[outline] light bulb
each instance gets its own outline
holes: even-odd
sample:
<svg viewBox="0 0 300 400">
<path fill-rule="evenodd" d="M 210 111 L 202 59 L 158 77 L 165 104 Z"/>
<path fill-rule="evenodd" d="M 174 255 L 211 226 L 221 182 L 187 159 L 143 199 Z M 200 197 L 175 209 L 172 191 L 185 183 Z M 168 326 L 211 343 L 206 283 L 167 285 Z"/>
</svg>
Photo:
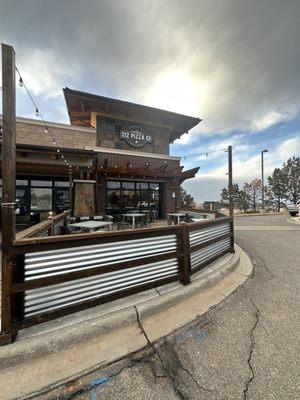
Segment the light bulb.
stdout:
<svg viewBox="0 0 300 400">
<path fill-rule="evenodd" d="M 19 82 L 19 86 L 22 87 L 24 86 L 24 84 L 22 79 L 20 76 Z"/>
<path fill-rule="evenodd" d="M 49 132 L 49 131 L 47 126 L 46 125 L 44 130 L 46 134 L 47 133 Z"/>
<path fill-rule="evenodd" d="M 39 116 L 39 112 L 38 108 L 36 108 L 35 113 L 36 116 Z"/>
</svg>

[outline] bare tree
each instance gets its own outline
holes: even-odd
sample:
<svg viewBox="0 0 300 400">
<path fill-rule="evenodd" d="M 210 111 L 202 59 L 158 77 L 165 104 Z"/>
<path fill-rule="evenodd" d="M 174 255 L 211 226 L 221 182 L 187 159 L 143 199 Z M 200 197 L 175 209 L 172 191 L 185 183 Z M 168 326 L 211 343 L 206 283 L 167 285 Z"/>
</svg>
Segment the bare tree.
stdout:
<svg viewBox="0 0 300 400">
<path fill-rule="evenodd" d="M 262 191 L 262 183 L 260 179 L 255 179 L 248 183 L 246 182 L 244 185 L 243 190 L 247 196 L 249 200 L 251 208 L 256 212 L 257 208 L 260 204 L 261 197 Z"/>
</svg>

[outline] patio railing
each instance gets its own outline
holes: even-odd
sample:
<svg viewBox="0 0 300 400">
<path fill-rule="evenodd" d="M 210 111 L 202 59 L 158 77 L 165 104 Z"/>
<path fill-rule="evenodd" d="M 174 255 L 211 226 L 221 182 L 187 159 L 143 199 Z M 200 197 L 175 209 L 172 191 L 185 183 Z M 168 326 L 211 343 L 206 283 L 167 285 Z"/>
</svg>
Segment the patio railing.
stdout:
<svg viewBox="0 0 300 400">
<path fill-rule="evenodd" d="M 64 225 L 64 223 L 71 211 L 64 211 L 64 212 L 56 215 L 48 219 L 34 225 L 28 228 L 17 233 L 16 238 L 17 240 L 25 238 L 50 236 L 59 234 L 59 227 Z"/>
<path fill-rule="evenodd" d="M 13 266 L 11 287 L 6 287 L 2 293 L 3 301 L 10 301 L 12 306 L 4 309 L 11 309 L 9 332 L 2 332 L 2 337 L 10 334 L 15 337 L 18 330 L 74 312 L 178 280 L 184 284 L 189 284 L 191 274 L 228 252 L 234 252 L 233 229 L 233 220 L 230 216 L 217 219 L 173 226 L 97 233 L 78 234 L 61 236 L 16 238 L 13 248 Z"/>
</svg>

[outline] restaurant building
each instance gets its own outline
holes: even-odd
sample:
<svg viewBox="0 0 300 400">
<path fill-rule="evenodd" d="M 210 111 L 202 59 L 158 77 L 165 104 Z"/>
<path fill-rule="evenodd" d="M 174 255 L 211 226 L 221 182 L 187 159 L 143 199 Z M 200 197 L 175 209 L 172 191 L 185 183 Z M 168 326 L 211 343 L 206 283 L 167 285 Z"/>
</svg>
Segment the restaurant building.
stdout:
<svg viewBox="0 0 300 400">
<path fill-rule="evenodd" d="M 46 130 L 43 122 L 33 119 L 17 118 L 16 163 L 17 172 L 16 187 L 16 198 L 19 209 L 17 219 L 20 223 L 36 222 L 41 219 L 47 218 L 51 212 L 57 213 L 70 207 L 69 198 L 74 199 L 74 184 L 72 197 L 70 197 L 70 181 L 91 181 L 93 185 L 94 214 L 113 214 L 117 211 L 124 212 L 136 209 L 149 209 L 156 210 L 157 216 L 163 218 L 170 212 L 174 212 L 179 206 L 179 189 L 182 182 L 195 176 L 199 168 L 184 171 L 180 163 L 180 158 L 169 155 L 169 145 L 199 123 L 200 119 L 141 105 L 64 88 L 64 94 L 70 121 L 70 125 L 48 122 Z M 57 150 L 57 145 L 72 166 L 71 172 Z"/>
</svg>

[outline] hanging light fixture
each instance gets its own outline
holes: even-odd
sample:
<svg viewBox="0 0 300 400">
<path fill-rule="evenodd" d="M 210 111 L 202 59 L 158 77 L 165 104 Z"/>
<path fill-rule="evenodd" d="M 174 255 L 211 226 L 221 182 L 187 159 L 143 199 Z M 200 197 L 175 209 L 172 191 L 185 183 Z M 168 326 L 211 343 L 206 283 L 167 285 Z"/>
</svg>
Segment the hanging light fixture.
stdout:
<svg viewBox="0 0 300 400">
<path fill-rule="evenodd" d="M 21 76 L 19 79 L 19 86 L 22 87 L 24 86 L 23 80 Z"/>
<path fill-rule="evenodd" d="M 36 106 L 35 115 L 38 116 L 40 115 L 38 108 Z"/>
</svg>

